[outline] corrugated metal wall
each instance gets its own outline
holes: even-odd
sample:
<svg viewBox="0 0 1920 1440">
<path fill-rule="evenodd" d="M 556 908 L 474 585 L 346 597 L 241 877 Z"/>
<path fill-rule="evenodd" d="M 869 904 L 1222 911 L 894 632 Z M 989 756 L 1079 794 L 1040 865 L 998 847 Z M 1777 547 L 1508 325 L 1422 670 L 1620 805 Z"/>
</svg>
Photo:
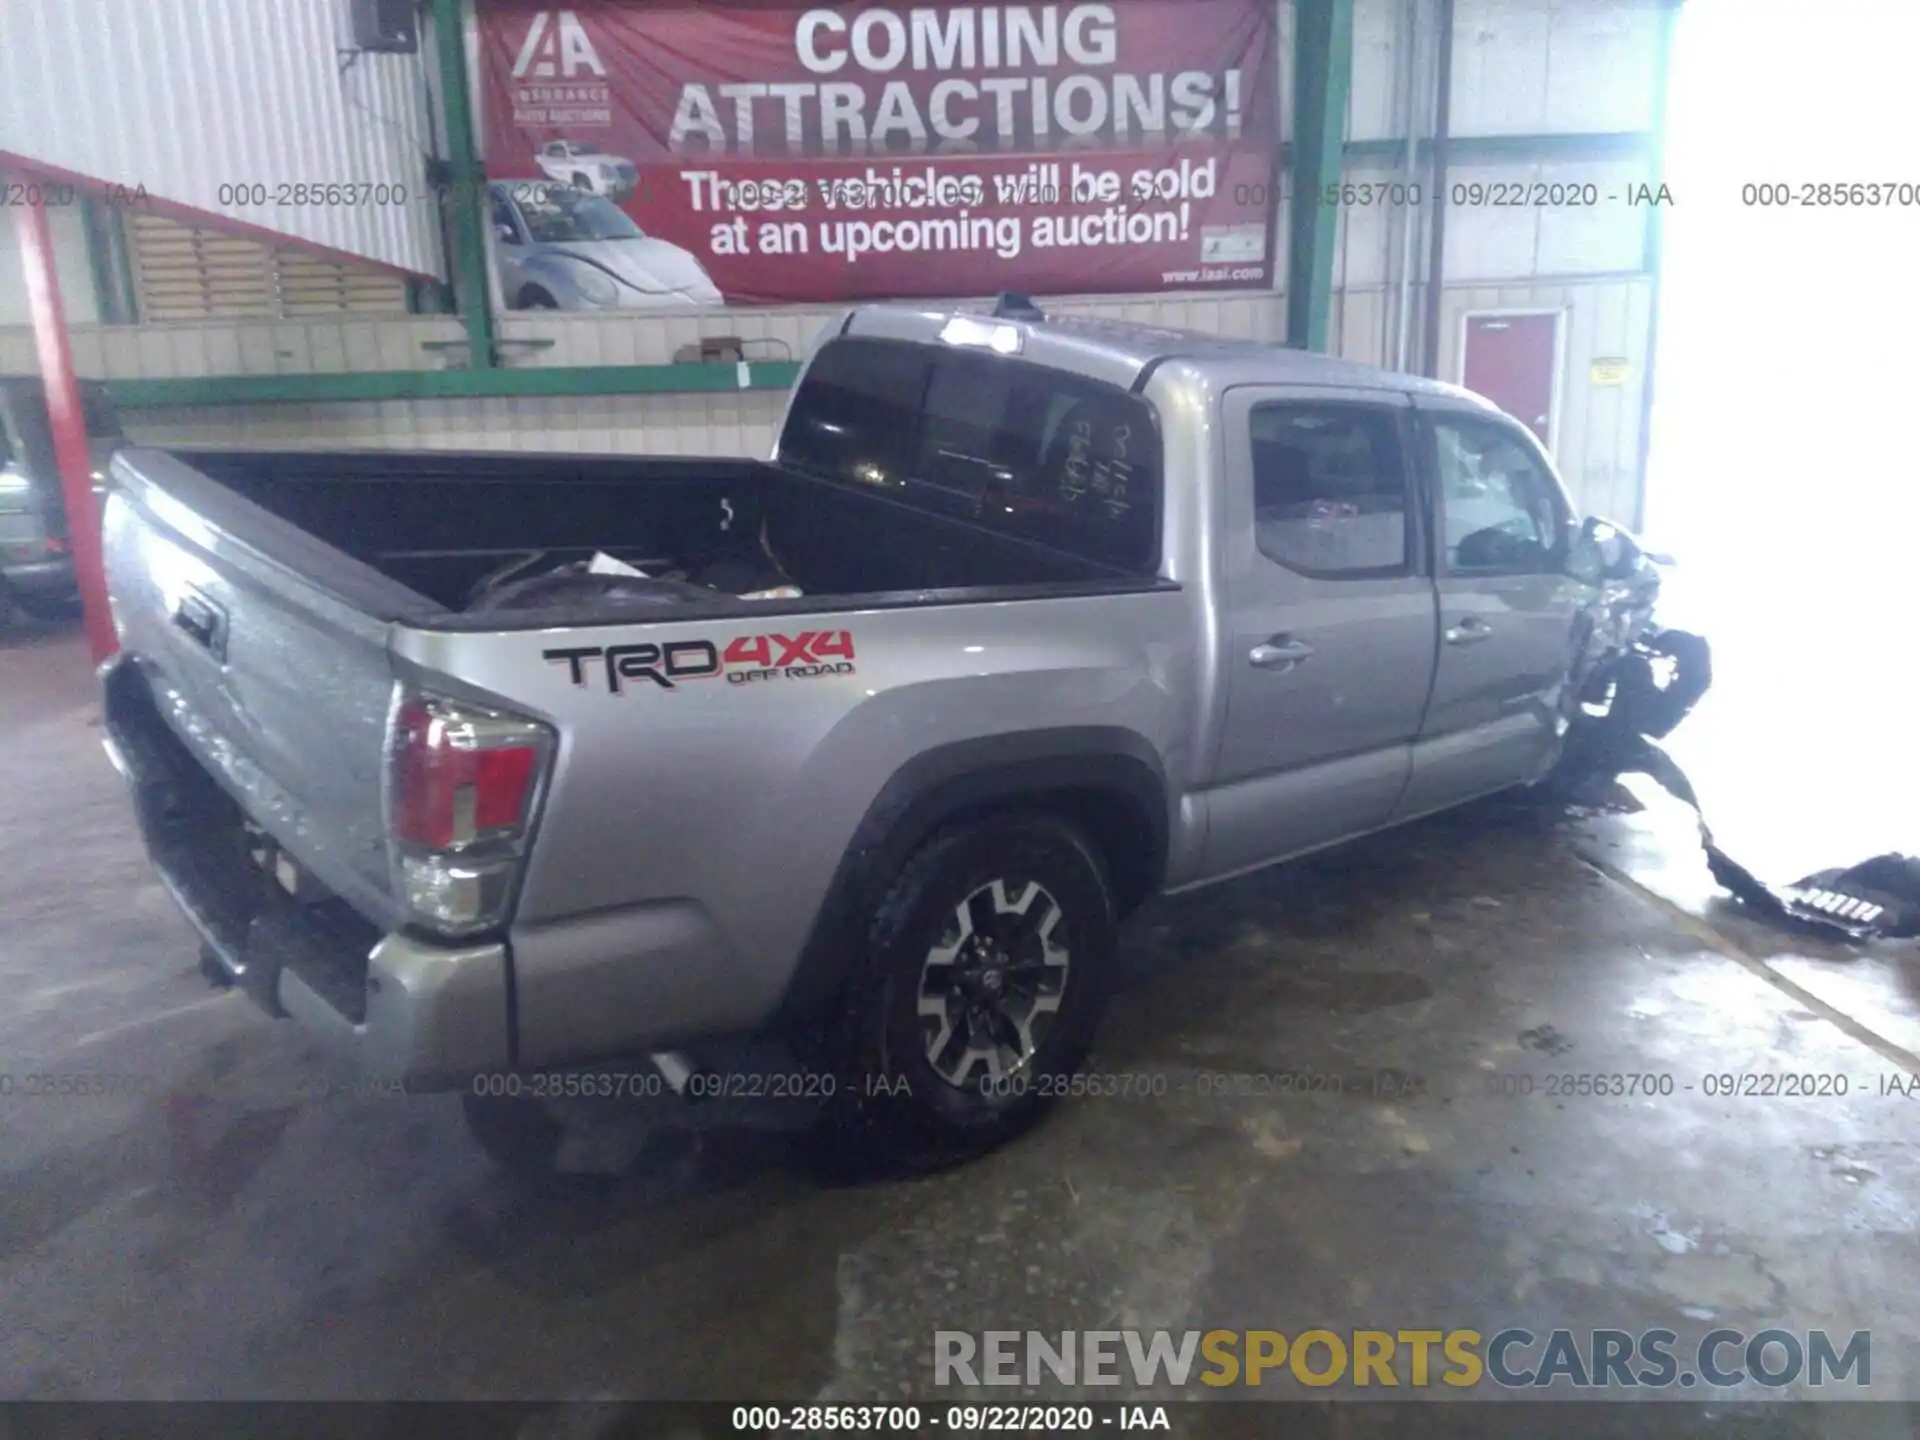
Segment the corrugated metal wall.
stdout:
<svg viewBox="0 0 1920 1440">
<path fill-rule="evenodd" d="M 436 206 L 426 192 L 423 159 L 429 148 L 421 55 L 341 55 L 351 44 L 345 0 L 5 0 L 0 50 L 0 150 L 230 219 L 414 273 L 442 276 Z M 281 203 L 279 186 L 346 183 L 408 187 L 404 202 Z M 234 203 L 222 187 L 263 185 L 266 203 Z"/>
<path fill-rule="evenodd" d="M 70 326 L 75 367 L 86 378 L 122 379 L 423 369 L 438 365 L 428 343 L 461 341 L 465 334 L 458 320 L 443 315 L 377 319 L 308 320 L 275 322 L 223 321 L 133 326 Z M 33 372 L 37 367 L 32 332 L 25 328 L 0 329 L 0 373 Z"/>
<path fill-rule="evenodd" d="M 1642 402 L 1650 358 L 1651 281 L 1642 273 L 1646 211 L 1617 202 L 1598 206 L 1452 208 L 1441 351 L 1444 378 L 1458 380 L 1464 318 L 1473 310 L 1546 309 L 1563 315 L 1564 352 L 1556 458 L 1583 506 L 1629 519 L 1639 467 Z M 253 406 L 139 414 L 131 420 L 146 438 L 187 443 L 397 446 L 705 454 L 762 453 L 771 443 L 783 396 L 752 393 Z M 1455 131 L 1464 136 L 1635 132 L 1652 124 L 1661 0 L 1457 0 Z M 455 319 L 424 317 L 261 324 L 223 322 L 75 330 L 76 363 L 86 375 L 124 378 L 413 369 L 439 364 L 433 345 L 462 338 Z M 549 314 L 502 317 L 503 348 L 515 366 L 663 364 L 698 339 L 735 336 L 751 341 L 756 358 L 802 353 L 832 306 L 723 311 L 651 319 Z M 1345 211 L 1339 240 L 1332 347 L 1350 359 L 1391 364 L 1395 353 L 1402 216 L 1378 206 Z M 1402 0 L 1358 0 L 1350 138 L 1362 142 L 1424 132 L 1430 96 L 1407 93 Z M 1049 303 L 1049 308 L 1273 341 L 1284 336 L 1284 298 L 1275 292 L 1226 295 L 1083 298 Z M 1610 194 L 1647 177 L 1640 159 L 1479 164 L 1456 168 L 1459 181 L 1592 182 Z M 24 331 L 0 329 L 0 369 L 33 368 L 31 339 Z M 260 13 L 296 8 L 309 19 L 343 0 L 250 0 Z M 1625 360 L 1625 383 L 1594 384 L 1593 361 Z M 1356 178 L 1391 179 L 1393 160 L 1372 159 Z M 12 6 L 52 10 L 56 0 L 6 0 Z M 114 4 L 117 0 L 70 0 L 76 10 Z M 1291 32 L 1291 6 L 1279 0 L 1283 32 Z M 140 0 L 168 10 L 194 0 Z M 1432 34 L 1414 52 L 1431 64 Z M 264 22 L 251 20 L 240 29 L 257 36 Z M 264 155 L 278 140 L 254 139 Z M 224 8 L 243 0 L 203 0 Z"/>
<path fill-rule="evenodd" d="M 86 243 L 80 207 L 71 205 L 46 210 L 69 323 L 74 325 L 93 324 L 99 319 L 100 309 L 89 273 Z M 9 335 L 22 333 L 11 328 L 30 326 L 31 320 L 23 275 L 17 226 L 6 210 L 0 208 L 0 354 L 5 352 Z M 25 352 L 31 356 L 32 346 L 28 342 Z M 2 364 L 0 370 L 13 368 Z"/>
<path fill-rule="evenodd" d="M 394 271 L 351 260 L 337 260 L 293 244 L 274 244 L 205 227 L 186 225 L 159 215 L 124 216 L 139 317 L 150 325 L 217 318 L 294 319 L 348 312 L 393 315 L 409 314 L 407 281 Z"/>
<path fill-rule="evenodd" d="M 1645 131 L 1657 113 L 1657 50 L 1664 0 L 1456 0 L 1452 129 L 1459 135 L 1494 136 Z M 1356 0 L 1354 66 L 1349 139 L 1366 142 L 1400 136 L 1401 0 Z"/>
<path fill-rule="evenodd" d="M 322 405 L 288 404 L 141 412 L 129 417 L 134 432 L 153 443 L 426 448 L 687 454 L 764 454 L 771 444 L 785 397 L 775 391 L 701 394 L 530 398 L 495 401 L 426 400 Z M 1560 283 L 1448 287 L 1442 309 L 1448 335 L 1459 335 L 1468 312 L 1512 308 L 1557 310 L 1567 336 L 1556 459 L 1581 507 L 1602 514 L 1631 516 L 1637 484 L 1641 403 L 1647 370 L 1651 285 L 1644 277 L 1611 277 Z M 565 364 L 657 363 L 689 340 L 728 334 L 779 341 L 801 355 L 830 311 L 743 314 L 652 324 L 580 316 L 515 323 L 518 329 L 557 341 L 538 361 Z M 1285 328 L 1280 296 L 1174 297 L 1060 305 L 1059 311 L 1099 314 L 1257 339 L 1278 340 Z M 1332 324 L 1339 354 L 1378 364 L 1388 291 L 1371 286 L 1338 295 Z M 354 323 L 326 327 L 334 346 L 386 346 L 390 354 L 450 326 L 423 319 L 397 325 Z M 203 345 L 166 357 L 200 362 L 213 350 L 226 355 L 248 327 L 198 327 Z M 1625 359 L 1629 369 L 1623 385 L 1595 386 L 1589 372 L 1598 359 Z M 1443 347 L 1444 378 L 1458 381 L 1459 347 Z M 292 339 L 312 326 L 274 327 Z M 334 369 L 391 367 L 334 365 Z"/>
</svg>

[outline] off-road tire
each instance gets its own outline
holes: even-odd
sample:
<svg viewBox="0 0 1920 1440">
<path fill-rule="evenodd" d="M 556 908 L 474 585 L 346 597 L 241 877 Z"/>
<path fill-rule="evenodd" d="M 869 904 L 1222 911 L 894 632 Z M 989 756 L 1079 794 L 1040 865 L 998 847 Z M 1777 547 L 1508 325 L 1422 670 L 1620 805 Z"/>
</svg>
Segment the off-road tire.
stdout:
<svg viewBox="0 0 1920 1440">
<path fill-rule="evenodd" d="M 1021 812 L 958 824 L 935 833 L 905 864 L 873 911 L 840 1045 L 838 1120 L 873 1140 L 920 1156 L 974 1153 L 1005 1142 L 1035 1122 L 1088 1053 L 1111 983 L 1119 917 L 1105 865 L 1096 846 L 1072 824 L 1049 814 Z M 929 1055 L 929 1031 L 939 1027 L 919 1012 L 928 967 L 963 902 L 997 880 L 1016 899 L 1035 881 L 1060 913 L 1068 959 L 1056 1010 L 1025 1064 L 997 1082 L 976 1070 L 963 1085 L 941 1076 Z"/>
</svg>

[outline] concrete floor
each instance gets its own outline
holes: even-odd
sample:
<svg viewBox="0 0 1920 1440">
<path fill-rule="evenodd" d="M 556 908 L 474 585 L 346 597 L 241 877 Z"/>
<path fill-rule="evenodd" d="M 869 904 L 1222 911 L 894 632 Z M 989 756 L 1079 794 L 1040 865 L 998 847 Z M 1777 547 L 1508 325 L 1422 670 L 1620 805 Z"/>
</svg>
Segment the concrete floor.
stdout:
<svg viewBox="0 0 1920 1440">
<path fill-rule="evenodd" d="M 1880 1096 L 1880 1076 L 1920 1072 L 1920 967 L 1913 946 L 1822 953 L 1753 926 L 1712 899 L 1682 814 L 1656 803 L 1637 816 L 1570 822 L 1491 805 L 1182 901 L 1158 903 L 1128 927 L 1126 988 L 1111 1010 L 1093 1069 L 1166 1078 L 1166 1096 L 1066 1102 L 1038 1131 L 996 1155 L 930 1178 L 844 1187 L 822 1180 L 792 1136 L 731 1130 L 661 1140 L 632 1177 L 597 1192 L 537 1196 L 500 1180 L 464 1136 L 455 1099 L 318 1094 L 344 1078 L 297 1034 L 200 981 L 193 937 L 149 874 L 116 779 L 102 756 L 83 644 L 65 628 L 0 636 L 0 1066 L 17 1084 L 0 1106 L 0 1396 L 45 1398 L 430 1397 L 866 1400 L 930 1396 L 934 1329 L 1568 1327 L 1872 1330 L 1874 1398 L 1920 1401 L 1920 1101 Z M 1672 1075 L 1675 1093 L 1654 1099 L 1493 1098 L 1488 1076 L 1573 1071 Z M 1698 1086 L 1709 1071 L 1845 1074 L 1848 1099 L 1709 1099 Z M 1858 1411 L 1822 1405 L 1777 1412 L 1775 1434 L 1912 1434 L 1904 1406 Z M 1201 1095 L 1200 1076 L 1304 1071 L 1343 1077 L 1343 1095 Z M 124 1077 L 137 1094 L 23 1099 L 18 1077 L 78 1071 Z"/>
</svg>

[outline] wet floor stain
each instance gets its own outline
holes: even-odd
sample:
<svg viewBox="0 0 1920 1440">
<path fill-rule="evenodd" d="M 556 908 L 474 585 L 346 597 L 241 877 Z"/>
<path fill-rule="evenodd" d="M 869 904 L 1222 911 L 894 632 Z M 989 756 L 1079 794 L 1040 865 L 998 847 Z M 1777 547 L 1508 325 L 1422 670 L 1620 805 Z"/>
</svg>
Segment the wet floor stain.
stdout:
<svg viewBox="0 0 1920 1440">
<path fill-rule="evenodd" d="M 931 1334 L 941 1328 L 1530 1326 L 1874 1326 L 1876 1388 L 1920 1397 L 1920 1167 L 1912 1103 L 1865 1090 L 1840 1103 L 1749 1102 L 1700 1093 L 1702 1071 L 1864 1071 L 1861 1047 L 1827 1020 L 1590 869 L 1559 821 L 1489 805 L 1196 895 L 1155 902 L 1126 928 L 1121 976 L 1089 1073 L 1146 1078 L 1145 1087 L 1064 1101 L 1021 1142 L 947 1171 L 850 1181 L 813 1163 L 787 1135 L 652 1136 L 611 1184 L 549 1193 L 508 1184 L 466 1143 L 454 1098 L 289 1097 L 278 1086 L 319 1075 L 295 1032 L 237 1008 L 197 1005 L 190 938 L 150 879 L 96 739 L 63 713 L 19 728 L 9 749 L 0 910 L 10 917 L 0 977 L 46 1004 L 0 1017 L 0 1037 L 117 1072 L 151 1075 L 179 1100 L 0 1106 L 0 1281 L 20 1322 L 0 1338 L 0 1394 L 42 1396 L 532 1398 L 565 1405 L 608 1397 L 865 1401 L 930 1395 Z M 1672 1078 L 1660 1096 L 1548 1096 L 1518 1081 L 1573 1070 Z M 1405 1421 L 1345 1404 L 1293 1416 L 1287 1434 L 1399 1435 Z M 125 906 L 12 904 L 79 871 L 129 897 Z M 1486 1436 L 1490 1407 L 1422 1406 L 1420 1434 Z M 14 843 L 56 824 L 69 839 L 56 874 Z M 1811 1434 L 1816 1419 L 1779 1406 L 1764 1421 L 1782 1435 Z M 77 645 L 72 695 L 91 693 Z M 1584 1435 L 1616 1413 L 1583 1407 Z M 1613 1433 L 1647 1433 L 1631 1411 Z"/>
</svg>

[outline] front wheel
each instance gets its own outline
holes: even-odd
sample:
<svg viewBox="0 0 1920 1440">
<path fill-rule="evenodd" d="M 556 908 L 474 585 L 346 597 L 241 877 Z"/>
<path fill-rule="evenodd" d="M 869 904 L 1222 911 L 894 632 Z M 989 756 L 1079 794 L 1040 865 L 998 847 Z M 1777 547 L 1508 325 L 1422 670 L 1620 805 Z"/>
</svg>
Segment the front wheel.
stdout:
<svg viewBox="0 0 1920 1440">
<path fill-rule="evenodd" d="M 1099 852 L 1075 826 L 1049 815 L 1013 814 L 951 827 L 927 842 L 902 869 L 873 915 L 867 942 L 867 970 L 854 1005 L 842 1081 L 866 1127 L 945 1147 L 984 1148 L 1011 1138 L 1033 1122 L 1085 1059 L 1106 998 L 1117 934 L 1117 911 Z"/>
</svg>

